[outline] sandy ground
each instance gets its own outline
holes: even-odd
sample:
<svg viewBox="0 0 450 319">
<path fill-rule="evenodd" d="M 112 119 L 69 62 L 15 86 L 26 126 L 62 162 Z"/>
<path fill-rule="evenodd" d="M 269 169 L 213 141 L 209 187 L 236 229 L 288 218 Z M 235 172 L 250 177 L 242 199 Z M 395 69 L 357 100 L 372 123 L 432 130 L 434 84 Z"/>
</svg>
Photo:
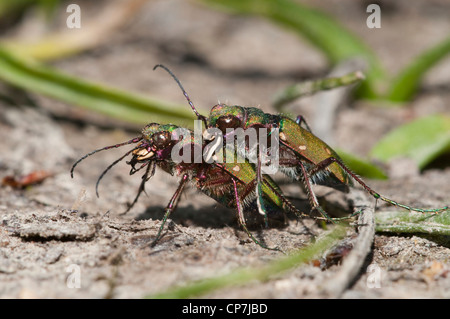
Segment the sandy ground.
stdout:
<svg viewBox="0 0 450 319">
<path fill-rule="evenodd" d="M 32 107 L 23 102 L 22 93 L 7 92 L 19 102 L 19 107 L 0 102 L 0 177 L 24 175 L 34 171 L 45 170 L 54 174 L 42 183 L 25 189 L 0 188 L 0 298 L 137 298 L 162 291 L 176 284 L 227 273 L 242 266 L 262 266 L 282 254 L 266 250 L 252 243 L 237 225 L 234 213 L 192 188 L 186 189 L 160 243 L 152 248 L 146 246 L 155 235 L 160 224 L 164 208 L 177 186 L 177 179 L 159 171 L 147 185 L 146 193 L 128 215 L 120 216 L 134 196 L 140 183 L 139 176 L 129 176 L 127 164 L 118 165 L 100 184 L 100 198 L 95 197 L 95 181 L 104 168 L 121 155 L 121 151 L 104 152 L 81 163 L 72 180 L 69 173 L 72 163 L 82 155 L 94 149 L 126 140 L 139 134 L 139 127 L 125 125 L 43 97 L 30 96 L 37 106 Z M 323 56 L 294 35 L 258 18 L 232 16 L 189 2 L 175 1 L 150 1 L 124 29 L 112 35 L 107 43 L 91 51 L 54 63 L 55 67 L 77 76 L 180 103 L 186 103 L 174 82 L 164 72 L 151 72 L 154 64 L 163 63 L 176 72 L 196 104 L 204 110 L 220 101 L 270 110 L 270 99 L 277 90 L 296 81 L 325 76 L 330 70 Z M 376 234 L 372 250 L 354 284 L 343 293 L 343 298 L 450 298 L 450 247 L 448 238 Z M 394 74 L 423 49 L 437 43 L 448 35 L 450 6 L 446 1 L 398 1 L 383 10 L 382 29 L 365 28 L 365 5 L 350 1 L 323 1 L 321 8 L 333 14 L 374 48 L 386 67 Z M 333 145 L 362 156 L 389 130 L 416 117 L 437 112 L 450 112 L 449 74 L 450 62 L 448 58 L 428 74 L 419 95 L 404 109 L 378 108 L 366 102 L 352 102 L 342 106 L 332 132 L 335 140 Z M 438 207 L 448 204 L 450 191 L 450 170 L 448 158 L 444 158 L 420 174 L 405 161 L 399 161 L 386 168 L 392 177 L 386 181 L 367 181 L 379 192 L 397 200 L 415 206 Z M 216 298 L 324 298 L 323 288 L 340 266 L 333 266 L 324 272 L 311 263 L 267 282 L 220 290 L 204 297 Z M 280 246 L 287 252 L 307 245 L 312 239 L 311 233 L 319 234 L 323 231 L 314 220 L 287 218 L 285 226 L 266 229 L 256 225 L 252 230 L 270 246 Z M 295 203 L 305 208 L 306 201 L 297 185 L 282 184 L 286 193 L 298 198 Z M 308 115 L 313 114 L 307 100 L 290 105 L 291 113 Z M 379 271 L 377 285 L 371 285 L 372 269 Z M 346 194 L 337 194 L 342 202 L 347 203 Z M 386 205 L 379 205 L 378 211 L 385 209 Z"/>
</svg>

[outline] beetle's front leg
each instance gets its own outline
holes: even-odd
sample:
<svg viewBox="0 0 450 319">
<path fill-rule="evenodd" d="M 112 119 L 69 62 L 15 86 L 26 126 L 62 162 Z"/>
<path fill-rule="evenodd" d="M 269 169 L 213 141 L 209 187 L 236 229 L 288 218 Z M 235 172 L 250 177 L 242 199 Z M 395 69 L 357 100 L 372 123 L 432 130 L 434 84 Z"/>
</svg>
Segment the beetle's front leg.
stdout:
<svg viewBox="0 0 450 319">
<path fill-rule="evenodd" d="M 121 214 L 122 215 L 126 214 L 131 208 L 135 205 L 139 198 L 141 193 L 144 192 L 145 194 L 145 184 L 150 178 L 154 176 L 155 172 L 156 165 L 155 162 L 145 162 L 139 169 L 135 170 L 135 172 L 148 165 L 146 170 L 143 176 L 142 175 L 142 180 L 137 194 L 134 200 L 133 201 L 126 210 L 126 211 Z M 149 165 L 147 164 L 150 163 Z"/>
<path fill-rule="evenodd" d="M 149 246 L 154 247 L 159 239 L 161 238 L 162 232 L 163 229 L 166 221 L 174 209 L 177 201 L 179 197 L 183 190 L 186 183 L 189 179 L 187 174 L 183 175 L 182 179 L 176 191 L 172 197 L 170 201 L 165 210 L 165 213 L 160 227 L 155 239 L 154 240 Z"/>
</svg>

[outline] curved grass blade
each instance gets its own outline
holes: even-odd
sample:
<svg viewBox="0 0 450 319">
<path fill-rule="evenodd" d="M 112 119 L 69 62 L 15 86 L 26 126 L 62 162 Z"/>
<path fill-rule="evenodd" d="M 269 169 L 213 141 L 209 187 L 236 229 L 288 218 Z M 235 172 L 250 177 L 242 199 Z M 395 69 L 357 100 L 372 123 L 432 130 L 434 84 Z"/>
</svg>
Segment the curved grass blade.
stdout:
<svg viewBox="0 0 450 319">
<path fill-rule="evenodd" d="M 29 6 L 37 4 L 39 4 L 38 1 L 34 0 L 16 0 L 14 1 L 0 1 L 0 17 L 4 17 L 8 15 L 11 16 L 19 13 L 25 9 Z"/>
<path fill-rule="evenodd" d="M 333 64 L 355 57 L 363 57 L 366 61 L 368 65 L 368 69 L 366 73 L 366 80 L 361 85 L 358 91 L 361 96 L 368 98 L 377 98 L 378 87 L 386 78 L 385 72 L 374 52 L 356 36 L 346 29 L 332 17 L 320 11 L 289 0 L 201 0 L 203 2 L 219 8 L 242 14 L 252 14 L 262 16 L 272 21 L 290 29 L 307 40 L 321 51 L 328 59 Z"/>
<path fill-rule="evenodd" d="M 83 27 L 76 30 L 66 28 L 62 28 L 55 32 L 50 32 L 36 39 L 26 41 L 14 38 L 7 38 L 2 40 L 1 43 L 5 47 L 42 62 L 64 58 L 99 46 L 110 39 L 111 34 L 128 22 L 133 19 L 134 16 L 147 1 L 145 0 L 132 0 L 128 1 L 120 1 L 114 2 L 108 5 L 97 15 L 88 20 L 83 20 Z M 46 6 L 56 5 L 59 0 L 41 1 L 42 2 L 50 2 Z M 2 0 L 0 0 L 0 14 Z M 49 12 L 52 8 L 47 9 Z"/>
<path fill-rule="evenodd" d="M 71 76 L 24 58 L 0 46 L 0 78 L 10 84 L 32 92 L 42 94 L 71 104 L 76 105 L 123 120 L 141 124 L 145 124 L 151 121 L 162 121 L 174 123 L 194 119 L 192 112 L 184 106 L 171 103 L 137 94 L 130 93 L 113 88 L 90 82 Z"/>
<path fill-rule="evenodd" d="M 450 211 L 439 214 L 425 214 L 412 212 L 398 211 L 390 211 L 386 212 L 380 212 L 375 215 L 376 225 L 376 231 L 379 232 L 408 233 L 420 233 L 432 235 L 439 235 L 450 236 Z"/>
<path fill-rule="evenodd" d="M 436 114 L 427 117 L 421 118 L 391 131 L 374 146 L 370 153 L 372 157 L 376 158 L 385 162 L 393 159 L 396 157 L 407 157 L 415 160 L 419 168 L 422 169 L 433 160 L 442 154 L 450 152 L 450 117 L 445 115 Z"/>
<path fill-rule="evenodd" d="M 365 77 L 363 73 L 359 71 L 349 73 L 340 77 L 333 77 L 297 83 L 286 88 L 279 92 L 274 96 L 272 104 L 277 111 L 281 111 L 282 107 L 286 104 L 291 102 L 294 100 L 303 96 L 310 95 L 325 90 L 330 90 L 336 88 L 353 84 L 358 82 L 364 79 Z"/>
<path fill-rule="evenodd" d="M 296 267 L 311 260 L 328 249 L 340 239 L 345 236 L 345 227 L 339 226 L 325 236 L 319 239 L 314 243 L 288 256 L 276 260 L 264 267 L 260 268 L 244 268 L 238 269 L 228 274 L 198 281 L 192 282 L 180 287 L 175 287 L 161 293 L 146 296 L 146 298 L 160 299 L 179 298 L 192 298 L 200 296 L 222 288 L 233 286 L 240 286 L 256 280 L 261 281 L 267 280 L 271 277 Z"/>
<path fill-rule="evenodd" d="M 421 80 L 427 71 L 439 62 L 450 53 L 450 37 L 436 46 L 426 51 L 419 56 L 397 76 L 392 82 L 390 90 L 387 96 L 388 100 L 395 102 L 403 102 L 411 99 L 414 95 Z"/>
</svg>

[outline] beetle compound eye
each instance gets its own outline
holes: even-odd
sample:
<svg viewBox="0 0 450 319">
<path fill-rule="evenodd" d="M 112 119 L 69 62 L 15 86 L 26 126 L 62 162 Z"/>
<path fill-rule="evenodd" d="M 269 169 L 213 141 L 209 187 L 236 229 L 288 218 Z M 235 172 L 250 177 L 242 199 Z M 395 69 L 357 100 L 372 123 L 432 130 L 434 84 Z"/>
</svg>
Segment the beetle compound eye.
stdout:
<svg viewBox="0 0 450 319">
<path fill-rule="evenodd" d="M 171 133 L 167 131 L 163 131 L 165 132 L 161 132 L 155 133 L 152 137 L 153 145 L 154 145 L 156 149 L 163 149 L 167 147 L 171 144 L 172 140 L 171 137 Z"/>
<path fill-rule="evenodd" d="M 216 122 L 216 126 L 224 133 L 226 133 L 226 129 L 228 128 L 232 128 L 234 129 L 240 127 L 241 123 L 240 119 L 235 116 L 231 115 L 227 115 L 229 116 L 222 116 L 218 118 Z"/>
</svg>

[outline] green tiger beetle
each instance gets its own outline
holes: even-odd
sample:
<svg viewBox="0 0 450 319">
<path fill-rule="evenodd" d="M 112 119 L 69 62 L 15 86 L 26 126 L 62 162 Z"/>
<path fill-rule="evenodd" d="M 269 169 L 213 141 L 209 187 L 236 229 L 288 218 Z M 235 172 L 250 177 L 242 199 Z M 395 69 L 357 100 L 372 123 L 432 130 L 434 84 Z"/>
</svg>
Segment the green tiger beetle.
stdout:
<svg viewBox="0 0 450 319">
<path fill-rule="evenodd" d="M 83 156 L 72 165 L 71 172 L 72 178 L 75 167 L 86 158 L 101 151 L 113 149 L 132 144 L 138 144 L 108 166 L 98 178 L 95 189 L 98 197 L 98 187 L 101 180 L 110 169 L 128 156 L 132 156 L 131 160 L 126 163 L 131 166 L 130 176 L 139 171 L 145 169 L 136 197 L 123 214 L 127 213 L 135 204 L 142 192 L 145 192 L 145 183 L 154 175 L 156 166 L 169 174 L 179 176 L 181 180 L 169 203 L 165 209 L 165 213 L 157 235 L 151 245 L 155 245 L 161 237 L 165 222 L 173 211 L 180 196 L 186 184 L 190 182 L 198 189 L 226 207 L 236 209 L 238 222 L 250 238 L 261 247 L 273 250 L 280 250 L 276 248 L 270 248 L 258 241 L 247 228 L 243 211 L 255 206 L 255 188 L 258 181 L 261 192 L 260 198 L 264 203 L 266 213 L 283 211 L 288 210 L 300 217 L 308 216 L 297 209 L 282 193 L 277 184 L 267 175 L 262 176 L 262 179 L 257 181 L 253 166 L 247 161 L 223 163 L 210 163 L 194 158 L 195 154 L 208 154 L 207 144 L 203 141 L 197 141 L 192 131 L 172 124 L 163 124 L 152 123 L 145 126 L 142 131 L 142 135 L 125 142 L 97 149 Z M 175 161 L 175 155 L 181 154 L 189 154 L 190 160 L 184 161 Z"/>
<path fill-rule="evenodd" d="M 315 182 L 325 179 L 334 179 L 347 186 L 353 186 L 353 180 L 360 184 L 365 190 L 377 200 L 381 200 L 395 206 L 409 210 L 424 213 L 438 213 L 448 210 L 448 206 L 435 209 L 425 209 L 412 207 L 395 201 L 380 194 L 371 188 L 359 177 L 348 168 L 333 149 L 323 141 L 314 135 L 303 117 L 299 115 L 295 121 L 284 115 L 275 115 L 266 113 L 255 107 L 230 106 L 223 104 L 217 104 L 211 110 L 208 118 L 198 112 L 177 77 L 164 65 L 156 65 L 154 69 L 160 67 L 164 69 L 172 76 L 179 86 L 197 118 L 205 124 L 205 132 L 210 129 L 218 129 L 221 133 L 223 140 L 234 139 L 233 131 L 240 129 L 247 130 L 251 128 L 259 129 L 264 128 L 271 133 L 274 129 L 278 129 L 279 139 L 279 160 L 278 164 L 281 172 L 294 179 L 302 182 L 306 190 L 313 210 L 317 210 L 326 220 L 333 221 L 319 204 L 312 187 Z M 257 183 L 256 188 L 258 207 L 261 214 L 266 214 L 261 206 L 263 202 L 261 198 L 263 193 L 261 189 L 262 171 L 261 158 L 258 153 L 255 170 Z M 243 148 L 240 144 L 236 151 L 243 157 L 248 157 L 248 151 L 256 146 L 246 143 Z M 205 133 L 204 136 L 214 142 L 218 134 L 209 134 Z M 233 145 L 233 142 L 226 145 Z"/>
</svg>

